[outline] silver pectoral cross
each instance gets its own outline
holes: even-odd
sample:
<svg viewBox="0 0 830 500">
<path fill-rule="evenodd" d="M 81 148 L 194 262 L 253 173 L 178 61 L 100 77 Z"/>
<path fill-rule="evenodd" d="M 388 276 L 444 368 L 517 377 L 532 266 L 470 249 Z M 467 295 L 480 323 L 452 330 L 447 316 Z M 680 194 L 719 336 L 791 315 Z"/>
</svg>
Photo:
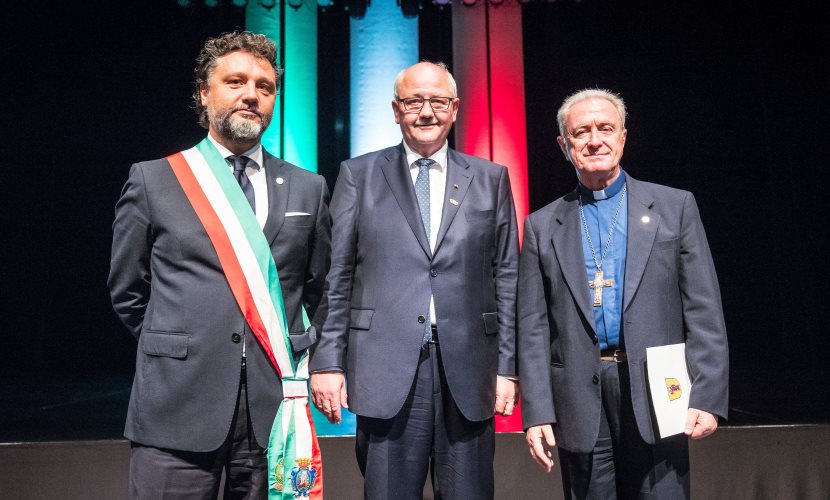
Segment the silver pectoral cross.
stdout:
<svg viewBox="0 0 830 500">
<path fill-rule="evenodd" d="M 609 279 L 603 279 L 603 273 L 600 269 L 595 272 L 594 280 L 588 282 L 590 288 L 594 290 L 594 295 L 593 306 L 598 307 L 602 305 L 602 292 L 603 288 L 613 286 L 613 280 Z"/>
</svg>

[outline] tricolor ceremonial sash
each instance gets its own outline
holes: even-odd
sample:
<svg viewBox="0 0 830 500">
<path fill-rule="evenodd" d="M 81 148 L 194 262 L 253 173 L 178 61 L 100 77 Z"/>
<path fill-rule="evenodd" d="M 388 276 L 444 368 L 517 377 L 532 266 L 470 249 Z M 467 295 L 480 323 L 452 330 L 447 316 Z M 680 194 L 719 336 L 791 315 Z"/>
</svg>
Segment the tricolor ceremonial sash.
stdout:
<svg viewBox="0 0 830 500">
<path fill-rule="evenodd" d="M 249 326 L 280 376 L 284 396 L 272 427 L 267 453 L 269 473 L 269 499 L 323 498 L 322 464 L 319 447 L 308 403 L 308 351 L 304 352 L 296 365 L 293 358 L 281 288 L 275 262 L 268 243 L 248 202 L 224 159 L 214 145 L 206 138 L 193 148 L 167 157 L 176 177 L 210 238 L 233 294 Z M 303 324 L 308 329 L 309 320 L 303 308 Z"/>
</svg>

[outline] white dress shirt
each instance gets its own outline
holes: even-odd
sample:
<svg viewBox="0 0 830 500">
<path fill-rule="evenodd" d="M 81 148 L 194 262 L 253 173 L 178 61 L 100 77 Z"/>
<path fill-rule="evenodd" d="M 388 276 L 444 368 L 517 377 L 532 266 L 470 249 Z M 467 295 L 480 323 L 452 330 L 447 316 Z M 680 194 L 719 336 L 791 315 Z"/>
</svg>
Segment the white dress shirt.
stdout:
<svg viewBox="0 0 830 500">
<path fill-rule="evenodd" d="M 263 152 L 261 143 L 257 143 L 254 147 L 238 156 L 247 156 L 250 160 L 245 169 L 245 174 L 248 178 L 254 190 L 255 202 L 255 215 L 260 228 L 264 228 L 268 214 L 268 200 L 267 177 L 264 169 L 263 160 Z M 233 153 L 219 143 L 208 133 L 208 138 L 218 150 L 223 157 L 228 161 L 231 172 L 233 172 L 233 167 L 231 162 L 227 160 Z"/>
<path fill-rule="evenodd" d="M 430 201 L 430 221 L 429 242 L 431 251 L 434 252 L 441 221 L 446 187 L 448 152 L 448 144 L 445 140 L 444 145 L 435 153 L 429 157 L 434 163 L 430 166 L 429 175 Z M 415 162 L 423 157 L 411 149 L 404 140 L 404 146 L 413 184 L 415 184 L 419 169 Z M 432 325 L 437 325 L 433 296 L 430 296 L 430 317 Z"/>
</svg>

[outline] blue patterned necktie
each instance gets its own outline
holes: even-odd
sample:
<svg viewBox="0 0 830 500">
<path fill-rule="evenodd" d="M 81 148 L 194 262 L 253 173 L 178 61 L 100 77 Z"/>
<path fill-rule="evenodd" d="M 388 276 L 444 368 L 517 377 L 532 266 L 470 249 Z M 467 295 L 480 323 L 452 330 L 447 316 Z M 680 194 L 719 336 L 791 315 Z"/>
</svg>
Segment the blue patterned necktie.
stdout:
<svg viewBox="0 0 830 500">
<path fill-rule="evenodd" d="M 251 183 L 247 175 L 245 175 L 245 169 L 250 159 L 245 156 L 231 156 L 227 158 L 232 162 L 234 176 L 238 182 L 254 213 L 256 212 L 255 205 L 255 194 Z"/>
<path fill-rule="evenodd" d="M 421 215 L 421 219 L 429 243 L 430 239 L 430 197 L 429 174 L 430 167 L 436 162 L 430 159 L 422 158 L 415 161 L 415 163 L 419 168 L 415 183 L 415 190 Z M 423 340 L 423 344 L 425 345 L 432 340 L 432 322 L 428 311 Z"/>
</svg>

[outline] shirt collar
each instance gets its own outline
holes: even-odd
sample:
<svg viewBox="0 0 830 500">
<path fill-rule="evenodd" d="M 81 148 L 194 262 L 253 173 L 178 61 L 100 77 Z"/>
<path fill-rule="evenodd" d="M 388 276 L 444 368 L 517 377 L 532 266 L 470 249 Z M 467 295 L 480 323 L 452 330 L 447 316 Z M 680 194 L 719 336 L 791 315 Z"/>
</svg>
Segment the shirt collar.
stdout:
<svg viewBox="0 0 830 500">
<path fill-rule="evenodd" d="M 436 165 L 431 168 L 437 168 L 442 171 L 446 170 L 448 151 L 448 143 L 446 139 L 442 147 L 428 158 L 436 162 Z M 411 169 L 418 159 L 423 158 L 421 155 L 413 151 L 404 140 L 403 143 L 406 153 L 407 163 Z"/>
<path fill-rule="evenodd" d="M 260 141 L 254 146 L 238 156 L 246 156 L 254 163 L 256 168 L 258 168 L 263 165 L 263 151 Z M 218 150 L 222 156 L 225 159 L 235 154 L 229 150 L 217 141 L 208 133 L 208 138 Z M 249 161 L 248 167 L 254 166 Z"/>
<path fill-rule="evenodd" d="M 587 188 L 580 183 L 579 182 L 577 188 L 580 195 L 588 202 L 602 200 L 614 197 L 621 190 L 625 183 L 626 174 L 621 168 L 620 174 L 611 185 L 600 191 L 593 191 Z"/>
</svg>

